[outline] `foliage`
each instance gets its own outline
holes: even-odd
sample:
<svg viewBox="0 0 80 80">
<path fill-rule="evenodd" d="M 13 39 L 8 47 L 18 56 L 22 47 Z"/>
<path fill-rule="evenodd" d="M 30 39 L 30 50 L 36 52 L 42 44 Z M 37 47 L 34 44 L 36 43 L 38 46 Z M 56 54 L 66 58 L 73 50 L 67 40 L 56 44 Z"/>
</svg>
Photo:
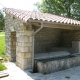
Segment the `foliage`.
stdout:
<svg viewBox="0 0 80 80">
<path fill-rule="evenodd" d="M 3 40 L 5 40 L 4 36 L 0 36 L 0 57 L 2 55 L 6 55 L 4 54 L 5 50 L 5 41 Z"/>
<path fill-rule="evenodd" d="M 5 35 L 5 33 L 4 32 L 0 32 L 0 35 Z"/>
<path fill-rule="evenodd" d="M 4 16 L 2 12 L 0 10 L 0 30 L 3 30 L 4 28 Z"/>
<path fill-rule="evenodd" d="M 7 69 L 5 68 L 7 67 L 3 66 L 5 65 L 0 62 L 0 71 Z"/>
<path fill-rule="evenodd" d="M 43 0 L 42 3 L 37 2 L 35 5 L 36 5 L 41 12 L 54 14 L 63 16 L 71 18 L 80 20 L 80 13 L 79 15 L 80 11 L 80 0 Z"/>
<path fill-rule="evenodd" d="M 5 38 L 4 34 L 6 34 L 4 32 L 0 32 L 0 35 L 4 35 L 2 36 L 0 36 L 0 57 L 1 57 L 5 60 L 3 61 L 7 61 L 7 59 L 5 55 Z"/>
<path fill-rule="evenodd" d="M 7 69 L 6 68 L 4 64 L 1 62 L 7 61 L 7 59 L 5 55 L 5 39 L 4 32 L 0 32 L 0 35 L 4 35 L 2 36 L 0 36 L 0 57 L 4 58 L 2 59 L 4 60 L 0 61 L 0 71 Z"/>
</svg>

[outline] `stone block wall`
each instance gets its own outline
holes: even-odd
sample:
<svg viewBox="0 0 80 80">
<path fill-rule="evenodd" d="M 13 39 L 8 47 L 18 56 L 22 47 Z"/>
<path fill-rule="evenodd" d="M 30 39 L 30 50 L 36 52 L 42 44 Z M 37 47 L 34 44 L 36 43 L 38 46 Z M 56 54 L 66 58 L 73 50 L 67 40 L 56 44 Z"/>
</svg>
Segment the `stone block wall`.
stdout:
<svg viewBox="0 0 80 80">
<path fill-rule="evenodd" d="M 47 28 L 43 28 L 42 30 L 38 32 L 35 36 L 35 43 L 34 41 L 35 47 L 35 53 L 40 53 L 47 52 L 47 50 L 53 47 L 58 47 L 60 42 L 60 37 L 61 29 Z"/>
<path fill-rule="evenodd" d="M 11 57 L 12 55 L 11 59 L 12 57 L 12 61 L 16 61 L 16 32 L 11 32 L 11 38 L 10 36 L 11 41 L 10 39 L 11 46 L 10 44 L 11 48 Z"/>
<path fill-rule="evenodd" d="M 66 58 L 63 57 L 62 59 L 56 60 L 58 59 L 54 60 L 49 61 L 51 60 L 45 60 L 45 59 L 41 61 L 39 60 L 35 61 L 36 67 L 38 72 L 42 73 L 43 74 L 47 74 L 59 71 L 63 70 L 74 67 L 79 66 L 80 66 L 80 56 L 75 56 L 77 57 L 66 57 L 68 58 L 64 57 Z"/>
<path fill-rule="evenodd" d="M 6 54 L 10 61 L 12 61 L 16 60 L 16 65 L 20 67 L 22 69 L 31 69 L 32 67 L 32 35 L 34 31 L 32 30 L 27 30 L 26 26 L 25 26 L 21 20 L 14 18 L 13 17 L 13 16 L 6 14 L 5 21 L 5 35 L 6 39 L 5 37 L 6 45 Z M 13 29 L 14 29 L 14 31 L 10 31 Z"/>
<path fill-rule="evenodd" d="M 13 42 L 16 42 L 12 40 L 14 39 L 14 36 L 10 29 L 13 25 L 14 21 L 12 20 L 11 16 L 7 14 L 5 18 L 5 35 L 6 47 L 6 54 L 10 61 L 14 61 L 13 56 L 11 55 L 15 54 L 14 55 L 16 54 L 12 53 L 13 52 L 12 48 Z M 15 24 L 14 26 L 16 26 Z M 11 39 L 12 37 L 13 39 Z M 16 51 L 16 50 L 15 49 L 15 51 Z"/>
<path fill-rule="evenodd" d="M 80 30 L 64 30 L 63 32 L 62 30 L 60 37 L 61 35 L 60 40 L 60 46 L 65 47 L 72 47 L 72 41 L 80 41 Z"/>
<path fill-rule="evenodd" d="M 33 30 L 28 31 L 28 30 L 23 31 L 21 30 L 17 32 L 17 36 L 16 49 L 16 57 L 17 61 L 16 59 L 17 63 L 18 67 L 19 66 L 23 69 L 31 69 L 32 67 L 32 38 Z"/>
<path fill-rule="evenodd" d="M 61 29 L 47 28 L 43 28 L 41 31 L 36 34 L 35 39 L 35 54 L 38 53 L 42 53 L 56 51 L 60 51 L 60 50 L 64 51 L 65 50 L 71 53 L 72 53 L 72 41 L 80 41 L 80 30 L 67 30 Z"/>
</svg>

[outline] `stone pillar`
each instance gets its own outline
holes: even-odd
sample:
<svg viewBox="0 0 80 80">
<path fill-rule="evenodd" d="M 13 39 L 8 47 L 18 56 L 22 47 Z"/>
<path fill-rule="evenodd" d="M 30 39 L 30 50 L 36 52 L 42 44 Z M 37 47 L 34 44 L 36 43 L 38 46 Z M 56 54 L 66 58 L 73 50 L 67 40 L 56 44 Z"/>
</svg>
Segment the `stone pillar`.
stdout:
<svg viewBox="0 0 80 80">
<path fill-rule="evenodd" d="M 11 61 L 16 61 L 16 32 L 10 32 L 9 34 L 9 31 L 7 35 L 6 33 L 6 41 L 5 39 L 6 43 L 6 55 L 9 59 Z"/>
<path fill-rule="evenodd" d="M 6 41 L 5 39 L 6 43 L 6 54 L 10 61 L 12 61 L 16 60 L 16 64 L 23 69 L 31 69 L 32 65 L 32 35 L 34 31 L 32 29 L 28 30 L 26 28 L 25 24 L 20 20 L 16 18 L 13 19 L 13 16 L 6 14 L 5 21 L 5 31 Z M 16 32 L 17 33 L 11 32 L 12 31 L 11 27 L 13 27 Z"/>
<path fill-rule="evenodd" d="M 11 39 L 11 36 L 10 38 L 11 33 L 7 31 L 9 30 L 6 29 L 5 34 L 5 38 L 6 50 L 5 51 L 6 55 L 10 61 L 12 61 L 11 54 L 11 41 L 10 43 Z"/>
<path fill-rule="evenodd" d="M 24 70 L 25 69 L 31 69 L 32 67 L 32 35 L 34 31 L 33 30 L 29 30 L 23 29 L 25 30 L 18 31 L 17 34 L 17 38 L 16 51 L 16 65 L 20 67 L 20 68 Z"/>
<path fill-rule="evenodd" d="M 16 32 L 14 31 L 15 32 L 11 32 L 11 36 L 10 39 L 11 37 L 10 43 L 11 43 L 10 47 L 11 55 L 11 61 L 16 61 Z"/>
</svg>

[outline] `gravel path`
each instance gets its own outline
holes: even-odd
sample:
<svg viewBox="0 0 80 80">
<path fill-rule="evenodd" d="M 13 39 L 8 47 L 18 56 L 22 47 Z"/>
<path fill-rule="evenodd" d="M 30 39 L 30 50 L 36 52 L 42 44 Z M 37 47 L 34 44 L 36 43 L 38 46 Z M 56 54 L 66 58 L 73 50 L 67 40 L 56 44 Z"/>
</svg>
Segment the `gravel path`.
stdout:
<svg viewBox="0 0 80 80">
<path fill-rule="evenodd" d="M 9 74 L 9 76 L 4 78 L 0 78 L 0 80 L 80 80 L 80 66 L 75 67 L 61 71 L 60 71 L 53 73 L 45 75 L 38 73 L 34 73 L 34 74 L 29 72 L 28 70 L 24 70 L 24 71 L 20 69 L 20 68 L 15 65 L 15 63 L 9 62 L 4 64 L 7 66 L 7 69 L 8 67 L 7 71 Z"/>
</svg>

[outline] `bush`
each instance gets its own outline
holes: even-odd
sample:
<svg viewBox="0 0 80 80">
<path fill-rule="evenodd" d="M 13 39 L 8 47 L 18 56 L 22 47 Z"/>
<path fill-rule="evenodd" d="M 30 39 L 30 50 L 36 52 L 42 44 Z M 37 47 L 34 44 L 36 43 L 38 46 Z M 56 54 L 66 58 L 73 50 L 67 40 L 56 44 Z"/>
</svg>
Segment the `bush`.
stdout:
<svg viewBox="0 0 80 80">
<path fill-rule="evenodd" d="M 5 65 L 0 62 L 0 71 L 7 69 L 5 66 Z"/>
</svg>

